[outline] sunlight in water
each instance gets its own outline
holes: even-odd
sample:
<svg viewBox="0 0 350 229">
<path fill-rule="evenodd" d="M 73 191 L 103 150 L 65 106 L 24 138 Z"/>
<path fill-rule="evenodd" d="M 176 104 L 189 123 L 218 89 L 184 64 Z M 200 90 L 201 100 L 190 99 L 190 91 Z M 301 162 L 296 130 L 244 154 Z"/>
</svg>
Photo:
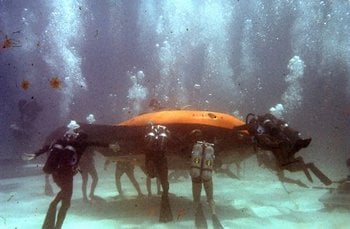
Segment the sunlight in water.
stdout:
<svg viewBox="0 0 350 229">
<path fill-rule="evenodd" d="M 51 7 L 51 17 L 49 23 L 45 32 L 47 41 L 50 47 L 50 51 L 46 55 L 45 61 L 51 66 L 52 73 L 62 76 L 64 80 L 65 87 L 62 88 L 62 100 L 60 105 L 61 107 L 61 116 L 65 117 L 69 114 L 71 102 L 82 88 L 86 89 L 87 87 L 85 80 L 82 74 L 81 65 L 81 58 L 77 50 L 79 43 L 84 31 L 82 27 L 82 24 L 78 9 L 79 2 L 74 2 L 66 0 L 68 1 L 53 1 Z"/>
</svg>

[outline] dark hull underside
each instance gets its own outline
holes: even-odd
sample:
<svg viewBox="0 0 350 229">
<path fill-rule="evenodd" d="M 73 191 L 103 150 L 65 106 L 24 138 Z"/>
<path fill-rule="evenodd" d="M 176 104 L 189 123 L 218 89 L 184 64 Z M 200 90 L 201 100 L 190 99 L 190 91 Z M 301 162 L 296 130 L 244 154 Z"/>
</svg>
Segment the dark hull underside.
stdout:
<svg viewBox="0 0 350 229">
<path fill-rule="evenodd" d="M 167 146 L 167 156 L 170 162 L 168 167 L 186 167 L 188 168 L 186 164 L 190 162 L 192 148 L 194 141 L 191 135 L 192 131 L 197 129 L 202 132 L 202 139 L 214 144 L 216 160 L 216 164 L 229 163 L 242 161 L 254 153 L 249 136 L 245 131 L 241 132 L 233 131 L 234 127 L 244 124 L 242 121 L 233 116 L 227 114 L 215 112 L 201 111 L 170 110 L 150 113 L 140 115 L 118 124 L 112 125 L 106 125 L 79 123 L 80 129 L 88 134 L 88 141 L 95 141 L 113 144 L 117 143 L 120 147 L 120 151 L 116 152 L 105 148 L 99 150 L 104 156 L 113 160 L 132 160 L 142 161 L 147 147 L 145 144 L 144 138 L 147 133 L 147 126 L 149 122 L 166 126 L 170 132 L 170 137 Z M 62 137 L 67 129 L 66 127 L 60 127 L 54 131 L 46 140 L 47 145 L 55 139 Z"/>
</svg>

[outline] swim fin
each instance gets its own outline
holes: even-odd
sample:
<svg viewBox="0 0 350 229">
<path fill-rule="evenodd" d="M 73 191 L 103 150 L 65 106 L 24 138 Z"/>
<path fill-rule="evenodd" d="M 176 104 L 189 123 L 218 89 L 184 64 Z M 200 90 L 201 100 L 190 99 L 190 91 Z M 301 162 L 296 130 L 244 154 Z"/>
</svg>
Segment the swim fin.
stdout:
<svg viewBox="0 0 350 229">
<path fill-rule="evenodd" d="M 212 220 L 213 228 L 216 229 L 222 229 L 224 228 L 221 224 L 216 214 L 213 214 L 212 216 Z"/>
<path fill-rule="evenodd" d="M 199 204 L 196 210 L 195 217 L 195 225 L 197 229 L 207 229 L 208 227 L 206 220 L 206 219 L 203 212 L 202 206 L 203 205 Z"/>
<path fill-rule="evenodd" d="M 160 213 L 159 222 L 163 222 L 165 223 L 173 220 L 172 210 L 171 212 L 171 210 L 168 196 L 163 194 L 161 198 L 161 206 Z"/>
</svg>

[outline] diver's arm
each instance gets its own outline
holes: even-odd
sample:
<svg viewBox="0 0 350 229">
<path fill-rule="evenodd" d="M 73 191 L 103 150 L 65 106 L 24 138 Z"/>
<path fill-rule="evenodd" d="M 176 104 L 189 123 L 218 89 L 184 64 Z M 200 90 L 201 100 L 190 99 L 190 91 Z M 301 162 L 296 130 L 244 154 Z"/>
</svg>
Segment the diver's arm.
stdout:
<svg viewBox="0 0 350 229">
<path fill-rule="evenodd" d="M 45 145 L 45 146 L 41 148 L 41 149 L 34 153 L 35 154 L 35 158 L 45 153 L 50 149 L 50 145 Z"/>
<path fill-rule="evenodd" d="M 87 142 L 86 143 L 87 147 L 105 147 L 103 148 L 109 147 L 109 144 L 107 143 L 95 141 L 89 141 Z"/>
<path fill-rule="evenodd" d="M 22 160 L 23 160 L 27 161 L 32 160 L 43 154 L 49 150 L 50 149 L 50 145 L 46 145 L 41 148 L 41 149 L 34 153 L 25 153 L 21 156 Z"/>
<path fill-rule="evenodd" d="M 248 130 L 249 126 L 246 124 L 242 124 L 244 125 L 236 126 L 233 128 L 233 131 L 237 131 Z"/>
<path fill-rule="evenodd" d="M 113 150 L 114 152 L 118 152 L 120 150 L 120 146 L 119 146 L 118 142 L 110 144 L 111 143 L 107 143 L 95 141 L 88 141 L 90 142 L 86 142 L 87 146 L 88 147 L 92 147 L 92 146 L 96 147 L 100 147 L 109 148 Z"/>
</svg>

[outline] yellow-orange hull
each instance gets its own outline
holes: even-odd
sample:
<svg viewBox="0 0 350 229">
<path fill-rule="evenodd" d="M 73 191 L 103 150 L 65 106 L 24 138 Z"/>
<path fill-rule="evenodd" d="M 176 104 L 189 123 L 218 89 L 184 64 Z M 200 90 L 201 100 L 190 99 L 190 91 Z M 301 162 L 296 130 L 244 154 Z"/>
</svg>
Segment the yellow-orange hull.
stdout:
<svg viewBox="0 0 350 229">
<path fill-rule="evenodd" d="M 167 111 L 162 111 L 143 114 L 132 118 L 116 125 L 121 126 L 144 126 L 148 124 L 146 123 L 152 122 L 155 124 L 166 125 L 164 126 L 176 124 L 179 125 L 183 124 L 192 125 L 202 125 L 215 127 L 228 129 L 232 129 L 237 126 L 243 125 L 244 123 L 243 121 L 231 115 L 223 113 L 217 112 L 206 111 L 184 110 L 165 110 Z"/>
</svg>

